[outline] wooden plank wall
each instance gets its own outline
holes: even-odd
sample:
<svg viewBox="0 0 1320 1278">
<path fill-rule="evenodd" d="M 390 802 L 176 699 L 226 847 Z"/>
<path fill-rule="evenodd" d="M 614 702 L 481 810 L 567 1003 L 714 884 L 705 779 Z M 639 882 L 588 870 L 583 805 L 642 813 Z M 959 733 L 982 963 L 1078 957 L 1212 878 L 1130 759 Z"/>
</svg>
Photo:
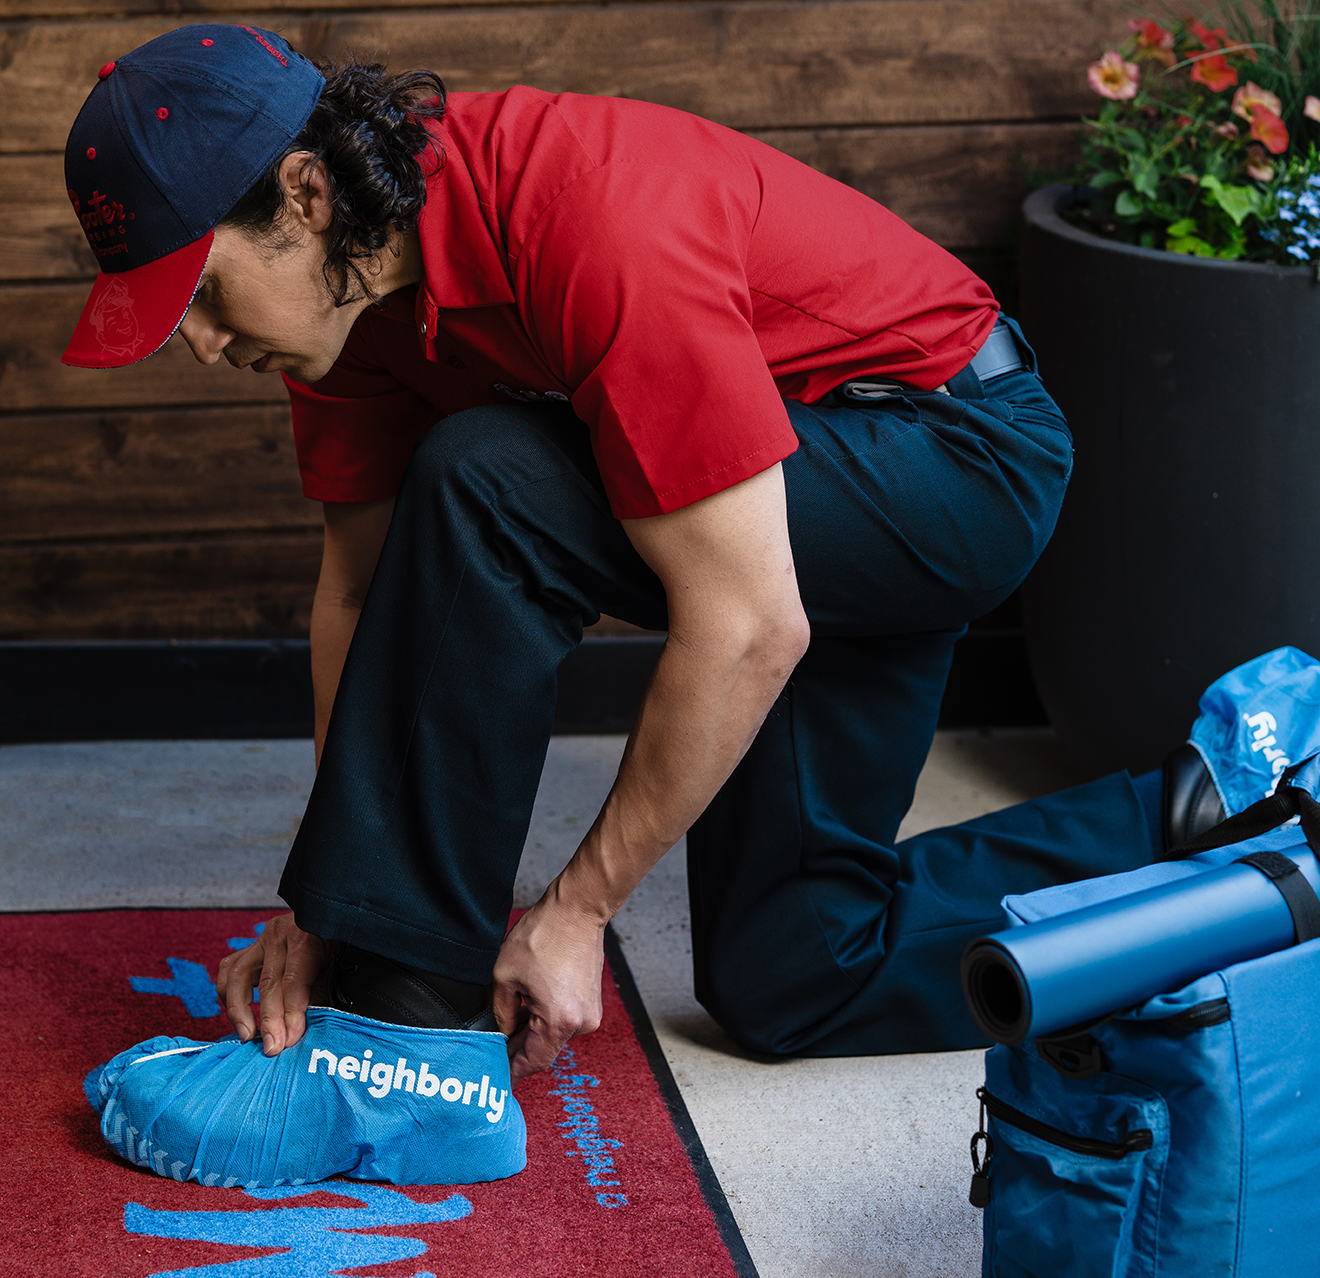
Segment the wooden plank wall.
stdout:
<svg viewBox="0 0 1320 1278">
<path fill-rule="evenodd" d="M 282 387 L 274 378 L 197 365 L 177 336 L 160 354 L 130 369 L 102 372 L 64 368 L 59 359 L 95 268 L 65 197 L 60 165 L 66 133 L 101 64 L 176 26 L 213 17 L 275 28 L 310 55 L 375 54 L 395 67 L 433 67 L 452 90 L 496 90 L 515 84 L 646 99 L 697 112 L 752 134 L 872 195 L 1000 284 L 1026 165 L 1054 167 L 1068 155 L 1078 113 L 1094 106 L 1083 69 L 1105 43 L 1125 35 L 1121 13 L 1105 0 L 645 0 L 595 4 L 540 0 L 516 4 L 396 0 L 290 0 L 259 10 L 222 0 L 0 0 L 0 639 L 230 638 L 304 635 L 319 556 L 319 512 L 299 492 Z"/>
</svg>

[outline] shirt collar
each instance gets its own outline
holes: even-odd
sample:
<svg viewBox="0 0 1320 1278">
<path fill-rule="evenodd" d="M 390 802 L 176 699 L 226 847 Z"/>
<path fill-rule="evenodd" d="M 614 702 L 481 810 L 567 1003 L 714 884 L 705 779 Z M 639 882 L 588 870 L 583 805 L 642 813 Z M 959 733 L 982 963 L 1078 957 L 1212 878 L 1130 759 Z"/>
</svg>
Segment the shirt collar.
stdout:
<svg viewBox="0 0 1320 1278">
<path fill-rule="evenodd" d="M 456 309 L 513 304 L 514 300 L 502 237 L 492 203 L 483 203 L 476 179 L 452 134 L 442 125 L 429 126 L 443 150 L 443 160 L 438 160 L 430 147 L 425 153 L 428 196 L 418 224 L 425 273 L 424 288 L 426 302 L 435 309 Z"/>
</svg>

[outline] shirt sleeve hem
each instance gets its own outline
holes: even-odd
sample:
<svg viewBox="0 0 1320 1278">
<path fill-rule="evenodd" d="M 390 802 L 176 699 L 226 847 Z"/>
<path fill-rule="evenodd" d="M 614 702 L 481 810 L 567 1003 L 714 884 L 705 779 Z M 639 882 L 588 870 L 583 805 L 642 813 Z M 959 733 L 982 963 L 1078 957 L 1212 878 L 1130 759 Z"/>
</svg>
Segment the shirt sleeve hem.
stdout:
<svg viewBox="0 0 1320 1278">
<path fill-rule="evenodd" d="M 619 494 L 611 494 L 611 510 L 617 519 L 632 519 L 670 513 L 727 489 L 766 470 L 795 452 L 798 446 L 797 436 L 790 430 L 770 443 L 723 466 L 676 486 L 649 495 L 649 500 L 639 501 L 631 496 L 626 500 Z"/>
<path fill-rule="evenodd" d="M 302 481 L 302 493 L 307 499 L 326 502 L 351 504 L 368 503 L 392 498 L 397 495 L 398 485 L 382 482 L 374 484 L 333 482 L 305 476 Z"/>
</svg>

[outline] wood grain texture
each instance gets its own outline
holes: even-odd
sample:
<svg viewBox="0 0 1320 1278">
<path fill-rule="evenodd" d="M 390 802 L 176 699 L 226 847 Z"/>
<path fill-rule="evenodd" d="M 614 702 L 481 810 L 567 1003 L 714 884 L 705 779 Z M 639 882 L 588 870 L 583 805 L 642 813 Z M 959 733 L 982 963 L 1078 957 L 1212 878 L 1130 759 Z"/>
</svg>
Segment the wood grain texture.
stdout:
<svg viewBox="0 0 1320 1278">
<path fill-rule="evenodd" d="M 231 21 L 234 15 L 252 11 L 252 0 L 0 0 L 0 20 L 148 16 L 183 18 L 190 22 Z M 363 8 L 363 0 L 277 0 L 263 9 L 267 15 L 303 12 Z M 427 7 L 440 8 L 480 6 L 561 4 L 564 0 L 426 0 Z M 417 0 L 372 0 L 372 9 L 409 9 L 417 7 Z M 733 4 L 743 0 L 724 0 Z"/>
<path fill-rule="evenodd" d="M 247 20 L 282 31 L 300 51 L 330 56 L 348 50 L 388 57 L 394 67 L 427 66 L 440 73 L 451 90 L 492 90 L 523 82 L 552 90 L 618 95 L 668 104 L 744 129 L 1039 119 L 1071 115 L 1096 106 L 1083 69 L 1106 42 L 1125 33 L 1121 17 L 1105 0 L 823 0 L 813 3 L 672 4 L 654 1 L 599 8 L 577 7 L 348 12 L 311 16 L 250 13 Z M 73 118 L 93 83 L 96 68 L 184 20 L 128 17 L 117 21 L 19 22 L 0 24 L 0 99 L 7 104 L 0 152 L 60 152 Z"/>
<path fill-rule="evenodd" d="M 1027 188 L 1024 167 L 1059 168 L 1067 165 L 1074 149 L 1075 125 L 1064 123 L 1035 124 L 903 126 L 880 128 L 760 131 L 753 135 L 884 203 L 926 235 L 947 247 L 969 247 L 995 243 L 1013 220 Z M 0 280 L 91 278 L 97 268 L 64 196 L 59 157 L 0 156 L 0 198 L 7 190 L 31 192 L 23 205 L 0 204 Z"/>
<path fill-rule="evenodd" d="M 62 154 L 34 156 L 20 155 L 0 156 L 0 280 L 70 278 L 94 277 L 98 267 L 75 218 L 65 192 Z"/>
<path fill-rule="evenodd" d="M 0 640 L 48 640 L 152 638 L 306 638 L 321 549 L 320 535 L 300 533 L 197 541 L 68 544 L 59 546 L 0 547 Z"/>
<path fill-rule="evenodd" d="M 883 203 L 926 236 L 953 250 L 1000 244 L 1014 238 L 1021 201 L 1030 189 L 1029 171 L 1066 169 L 1076 156 L 1076 123 L 1040 123 L 1036 124 L 903 126 L 882 128 L 763 131 L 753 135 Z"/>
<path fill-rule="evenodd" d="M 123 539 L 243 530 L 282 529 L 320 530 L 321 506 L 302 497 L 287 406 L 8 416 L 0 421 L 0 543 L 66 541 L 104 537 Z"/>
<path fill-rule="evenodd" d="M 0 406 L 15 412 L 54 409 L 105 409 L 186 404 L 283 403 L 288 399 L 278 375 L 235 370 L 222 360 L 212 368 L 199 365 L 177 333 L 158 354 L 126 368 L 110 370 L 71 369 L 58 362 L 88 296 L 85 282 L 69 284 L 0 286 Z"/>
</svg>

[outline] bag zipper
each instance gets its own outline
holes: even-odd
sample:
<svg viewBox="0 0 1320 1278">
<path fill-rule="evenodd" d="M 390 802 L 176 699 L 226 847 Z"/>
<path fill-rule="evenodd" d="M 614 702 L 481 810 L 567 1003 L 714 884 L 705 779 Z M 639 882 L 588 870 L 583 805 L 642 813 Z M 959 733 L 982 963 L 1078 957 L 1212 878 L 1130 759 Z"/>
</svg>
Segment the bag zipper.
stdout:
<svg viewBox="0 0 1320 1278">
<path fill-rule="evenodd" d="M 1153 1135 L 1150 1129 L 1136 1129 L 1119 1141 L 1109 1141 L 1077 1136 L 1046 1124 L 1010 1106 L 981 1087 L 977 1091 L 978 1098 L 993 1117 L 1045 1141 L 1080 1155 L 1118 1161 L 1131 1153 L 1149 1150 L 1153 1144 Z"/>
<path fill-rule="evenodd" d="M 1167 1018 L 1154 1019 L 1137 1023 L 1148 1027 L 1156 1032 L 1175 1035 L 1183 1035 L 1228 1022 L 1232 1018 L 1228 998 L 1219 998 L 1195 1005 Z"/>
</svg>

